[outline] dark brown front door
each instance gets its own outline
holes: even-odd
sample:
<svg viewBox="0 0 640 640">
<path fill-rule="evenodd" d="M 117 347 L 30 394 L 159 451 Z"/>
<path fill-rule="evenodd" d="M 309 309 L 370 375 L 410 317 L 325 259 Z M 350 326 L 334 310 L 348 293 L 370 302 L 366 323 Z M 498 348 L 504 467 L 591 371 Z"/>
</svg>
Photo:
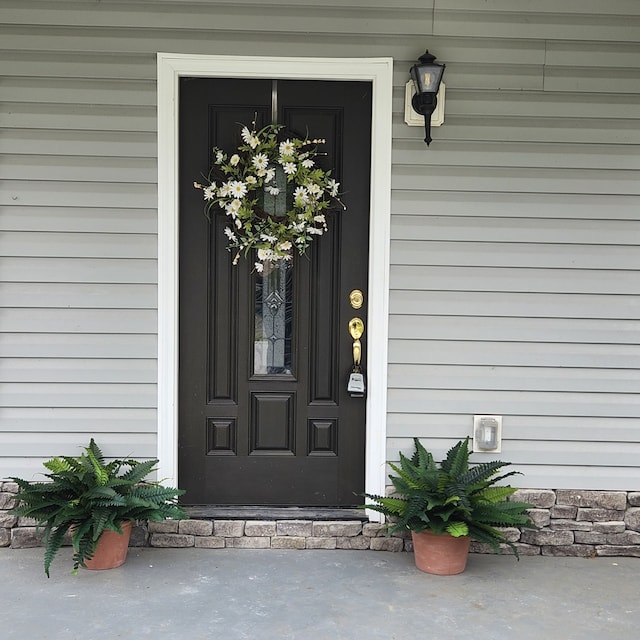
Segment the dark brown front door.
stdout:
<svg viewBox="0 0 640 640">
<path fill-rule="evenodd" d="M 361 347 L 366 352 L 371 86 L 366 82 L 288 81 L 182 78 L 180 89 L 180 230 L 179 486 L 186 490 L 185 504 L 252 505 L 348 506 L 363 503 L 359 494 L 364 490 L 365 399 L 352 397 L 346 391 L 353 358 L 352 340 L 348 330 L 350 319 L 360 317 L 366 325 Z M 191 187 L 208 169 L 213 146 L 231 151 L 241 144 L 239 123 L 250 126 L 255 117 L 258 128 L 272 122 L 275 108 L 278 122 L 299 137 L 325 138 L 323 168 L 332 169 L 340 184 L 347 212 L 335 211 L 328 216 L 329 231 L 315 241 L 307 256 L 295 256 L 292 266 L 255 273 L 251 257 L 233 265 L 224 234 L 228 219 L 221 213 L 208 222 L 203 213 L 202 192 Z M 348 294 L 357 288 L 365 294 L 361 309 L 353 309 Z"/>
</svg>

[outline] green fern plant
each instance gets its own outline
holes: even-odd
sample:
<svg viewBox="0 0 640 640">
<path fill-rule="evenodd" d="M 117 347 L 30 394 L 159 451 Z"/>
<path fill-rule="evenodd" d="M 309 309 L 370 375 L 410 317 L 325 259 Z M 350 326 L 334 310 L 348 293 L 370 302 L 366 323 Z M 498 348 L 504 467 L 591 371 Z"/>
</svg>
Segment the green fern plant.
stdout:
<svg viewBox="0 0 640 640">
<path fill-rule="evenodd" d="M 517 488 L 495 484 L 518 473 L 514 471 L 498 475 L 499 470 L 511 463 L 500 461 L 492 461 L 469 466 L 469 438 L 459 442 L 448 451 L 445 460 L 438 464 L 417 438 L 413 438 L 415 449 L 411 459 L 400 452 L 400 465 L 390 463 L 390 467 L 398 475 L 388 475 L 395 490 L 392 496 L 364 495 L 375 502 L 364 506 L 383 514 L 391 520 L 387 530 L 389 534 L 402 530 L 409 530 L 418 533 L 427 530 L 437 534 L 449 534 L 455 537 L 468 536 L 477 541 L 488 544 L 496 553 L 500 550 L 500 543 L 506 543 L 518 558 L 517 549 L 499 528 L 513 526 L 524 528 L 536 528 L 526 513 L 533 505 L 508 499 Z"/>
<path fill-rule="evenodd" d="M 163 486 L 156 482 L 145 482 L 144 478 L 156 469 L 158 460 L 139 461 L 130 459 L 106 462 L 102 452 L 93 439 L 79 457 L 55 457 L 42 464 L 51 472 L 44 474 L 48 481 L 32 482 L 19 478 L 11 478 L 18 484 L 17 505 L 11 512 L 17 515 L 35 519 L 44 532 L 44 569 L 48 578 L 51 564 L 70 530 L 73 549 L 73 572 L 92 558 L 99 539 L 105 529 L 122 533 L 122 522 L 144 520 L 184 519 L 188 517 L 176 500 L 185 491 Z"/>
</svg>

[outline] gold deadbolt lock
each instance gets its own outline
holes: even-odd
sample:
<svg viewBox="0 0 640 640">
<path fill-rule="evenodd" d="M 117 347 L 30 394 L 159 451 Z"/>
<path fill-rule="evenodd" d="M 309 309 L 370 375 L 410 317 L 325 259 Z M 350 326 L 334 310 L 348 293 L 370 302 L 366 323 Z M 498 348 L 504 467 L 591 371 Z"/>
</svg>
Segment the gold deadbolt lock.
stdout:
<svg viewBox="0 0 640 640">
<path fill-rule="evenodd" d="M 361 308 L 363 304 L 364 298 L 362 291 L 358 289 L 355 289 L 350 292 L 349 299 L 352 308 L 357 310 Z"/>
</svg>

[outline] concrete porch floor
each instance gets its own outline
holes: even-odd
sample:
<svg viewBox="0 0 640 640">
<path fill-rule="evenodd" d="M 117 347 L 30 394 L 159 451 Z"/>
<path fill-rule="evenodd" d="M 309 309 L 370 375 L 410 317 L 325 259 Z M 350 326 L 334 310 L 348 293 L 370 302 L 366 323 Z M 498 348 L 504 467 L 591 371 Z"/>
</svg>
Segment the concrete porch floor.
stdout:
<svg viewBox="0 0 640 640">
<path fill-rule="evenodd" d="M 465 574 L 452 577 L 431 576 L 415 570 L 412 554 L 368 551 L 327 551 L 131 548 L 125 566 L 105 572 L 82 571 L 76 576 L 70 575 L 70 550 L 64 547 L 54 563 L 49 581 L 42 571 L 42 548 L 0 551 L 0 638 L 9 639 L 96 640 L 117 638 L 196 639 L 302 639 L 309 640 L 438 638 L 442 640 L 504 640 L 546 640 L 637 639 L 640 626 L 640 558 L 609 558 L 523 557 L 518 563 L 513 557 L 471 554 Z"/>
</svg>

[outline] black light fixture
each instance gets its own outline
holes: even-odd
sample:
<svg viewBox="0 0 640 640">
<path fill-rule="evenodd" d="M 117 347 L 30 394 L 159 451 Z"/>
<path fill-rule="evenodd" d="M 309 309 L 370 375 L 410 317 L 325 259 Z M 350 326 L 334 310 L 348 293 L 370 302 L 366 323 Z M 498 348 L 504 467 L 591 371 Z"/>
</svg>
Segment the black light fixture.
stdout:
<svg viewBox="0 0 640 640">
<path fill-rule="evenodd" d="M 445 64 L 439 64 L 435 62 L 436 58 L 427 51 L 419 58 L 419 63 L 413 65 L 410 70 L 410 74 L 415 88 L 415 94 L 412 99 L 412 105 L 414 110 L 419 114 L 424 116 L 425 124 L 425 142 L 428 146 L 432 140 L 430 132 L 431 126 L 431 116 L 435 109 L 437 104 L 437 95 L 445 68 Z"/>
</svg>

